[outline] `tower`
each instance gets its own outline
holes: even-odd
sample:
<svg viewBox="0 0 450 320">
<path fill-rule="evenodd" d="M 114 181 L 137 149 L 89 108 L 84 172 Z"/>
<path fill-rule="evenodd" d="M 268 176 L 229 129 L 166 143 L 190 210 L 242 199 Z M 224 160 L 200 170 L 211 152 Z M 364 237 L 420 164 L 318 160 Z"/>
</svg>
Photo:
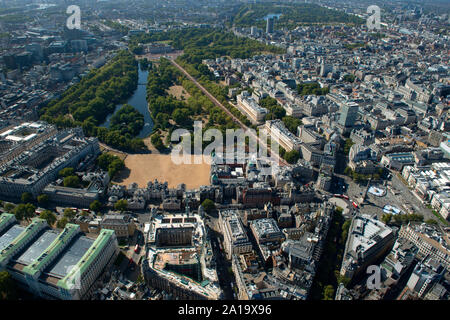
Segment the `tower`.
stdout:
<svg viewBox="0 0 450 320">
<path fill-rule="evenodd" d="M 348 102 L 342 106 L 340 112 L 340 116 L 338 122 L 340 124 L 345 127 L 351 127 L 355 124 L 358 114 L 359 107 L 357 103 L 353 102 Z"/>
<path fill-rule="evenodd" d="M 266 33 L 269 34 L 273 33 L 274 31 L 274 18 L 272 17 L 268 18 L 267 17 L 266 29 Z"/>
</svg>

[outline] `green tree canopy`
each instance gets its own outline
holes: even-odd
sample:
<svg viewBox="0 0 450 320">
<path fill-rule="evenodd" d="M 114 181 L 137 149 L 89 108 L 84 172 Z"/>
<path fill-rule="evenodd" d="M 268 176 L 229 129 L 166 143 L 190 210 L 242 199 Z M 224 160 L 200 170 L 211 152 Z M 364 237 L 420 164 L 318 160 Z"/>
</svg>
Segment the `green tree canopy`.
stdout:
<svg viewBox="0 0 450 320">
<path fill-rule="evenodd" d="M 323 298 L 323 300 L 334 300 L 334 289 L 332 285 L 328 285 L 324 287 Z"/>
<path fill-rule="evenodd" d="M 61 177 L 66 177 L 74 175 L 74 168 L 68 167 L 66 168 L 65 168 L 61 170 L 60 170 L 58 175 Z"/>
<path fill-rule="evenodd" d="M 297 129 L 302 123 L 303 122 L 299 119 L 291 116 L 286 116 L 282 118 L 282 120 L 284 123 L 287 129 L 296 135 L 297 133 Z"/>
<path fill-rule="evenodd" d="M 126 199 L 119 199 L 114 205 L 115 210 L 122 212 L 126 210 L 128 206 L 128 203 Z"/>
<path fill-rule="evenodd" d="M 45 210 L 40 214 L 40 218 L 46 220 L 49 225 L 52 226 L 56 222 L 57 218 L 55 214 L 51 211 L 49 210 Z"/>
<path fill-rule="evenodd" d="M 33 201 L 33 196 L 28 192 L 24 192 L 23 194 L 22 192 L 21 198 L 21 202 L 24 203 L 29 203 Z"/>
<path fill-rule="evenodd" d="M 95 212 L 101 211 L 100 210 L 102 206 L 102 203 L 100 201 L 96 200 L 94 200 L 90 205 L 90 209 Z"/>
<path fill-rule="evenodd" d="M 5 270 L 6 271 L 0 271 L 0 300 L 15 300 L 17 297 L 17 291 L 16 285 L 10 273 Z"/>
<path fill-rule="evenodd" d="M 215 208 L 215 203 L 211 200 L 210 199 L 206 199 L 202 202 L 202 206 L 207 213 L 210 214 L 214 211 L 216 207 Z"/>
<path fill-rule="evenodd" d="M 20 204 L 15 207 L 13 211 L 14 216 L 15 214 L 16 219 L 20 221 L 25 220 L 29 221 L 30 220 L 35 216 L 35 210 L 36 210 L 35 206 L 29 203 L 25 204 Z"/>
<path fill-rule="evenodd" d="M 66 218 L 70 221 L 71 221 L 75 218 L 76 214 L 76 211 L 70 208 L 65 208 L 63 214 L 64 218 Z"/>
<path fill-rule="evenodd" d="M 49 198 L 48 195 L 44 194 L 42 194 L 37 197 L 38 204 L 44 207 L 46 207 L 47 206 L 49 202 Z"/>
<path fill-rule="evenodd" d="M 13 212 L 13 211 L 15 207 L 15 205 L 11 203 L 7 202 L 9 203 L 5 203 L 3 206 L 3 208 L 4 208 L 6 212 Z"/>
<path fill-rule="evenodd" d="M 125 164 L 123 160 L 122 160 L 117 156 L 112 154 L 106 153 L 102 153 L 97 159 L 97 163 L 101 169 L 102 169 L 109 172 L 108 173 L 111 178 L 111 179 L 121 170 L 125 168 Z"/>
<path fill-rule="evenodd" d="M 58 220 L 57 224 L 57 228 L 63 229 L 69 221 L 68 220 L 66 217 L 61 218 L 60 220 Z"/>
<path fill-rule="evenodd" d="M 292 151 L 287 152 L 284 154 L 284 158 L 288 163 L 293 164 L 294 164 L 299 160 L 300 156 L 299 152 L 295 150 L 290 150 Z"/>
<path fill-rule="evenodd" d="M 65 177 L 63 181 L 64 187 L 68 187 L 75 188 L 79 187 L 80 183 L 80 180 L 78 176 L 73 175 Z"/>
</svg>

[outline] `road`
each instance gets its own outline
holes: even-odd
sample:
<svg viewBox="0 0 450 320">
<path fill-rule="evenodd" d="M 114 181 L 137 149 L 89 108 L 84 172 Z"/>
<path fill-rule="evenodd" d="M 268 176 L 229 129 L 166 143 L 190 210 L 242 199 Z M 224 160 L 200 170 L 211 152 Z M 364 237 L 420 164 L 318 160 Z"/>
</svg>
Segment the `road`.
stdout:
<svg viewBox="0 0 450 320">
<path fill-rule="evenodd" d="M 231 263 L 224 258 L 224 253 L 220 249 L 219 244 L 219 240 L 217 236 L 211 236 L 211 242 L 215 258 L 216 256 L 216 268 L 218 276 L 219 284 L 222 290 L 224 295 L 224 299 L 229 300 L 233 300 L 233 288 L 232 286 L 235 282 L 234 276 L 229 273 L 229 268 L 231 268 Z"/>
<path fill-rule="evenodd" d="M 206 225 L 209 230 L 212 248 L 216 262 L 216 269 L 220 286 L 223 291 L 224 299 L 229 300 L 234 300 L 234 295 L 233 286 L 236 286 L 234 275 L 229 273 L 229 269 L 233 265 L 226 259 L 224 251 L 220 249 L 220 244 L 222 235 L 219 230 L 217 218 L 210 216 L 209 217 L 206 222 Z"/>
<path fill-rule="evenodd" d="M 106 149 L 108 151 L 110 151 L 122 154 L 126 156 L 128 155 L 127 153 L 113 148 L 103 143 L 99 142 L 100 147 L 102 147 Z"/>
<path fill-rule="evenodd" d="M 218 107 L 222 109 L 226 114 L 232 118 L 234 122 L 240 126 L 244 131 L 249 133 L 259 144 L 261 146 L 265 147 L 269 151 L 270 149 L 258 136 L 243 123 L 234 115 L 219 101 L 205 88 L 193 77 L 182 67 L 172 59 L 168 60 L 177 68 L 190 80 Z M 288 165 L 286 161 L 280 157 L 275 153 L 271 153 L 275 157 L 279 164 L 284 165 Z"/>
<path fill-rule="evenodd" d="M 142 255 L 144 255 L 145 251 L 143 247 L 144 243 L 144 239 L 141 231 L 136 229 L 135 233 L 128 243 L 128 249 L 123 251 L 127 257 L 122 262 L 119 269 L 124 275 L 128 279 L 135 282 L 140 274 L 140 269 L 139 262 Z M 140 248 L 138 253 L 134 252 L 135 244 L 139 244 Z M 130 261 L 130 257 L 131 258 L 133 262 Z"/>
</svg>

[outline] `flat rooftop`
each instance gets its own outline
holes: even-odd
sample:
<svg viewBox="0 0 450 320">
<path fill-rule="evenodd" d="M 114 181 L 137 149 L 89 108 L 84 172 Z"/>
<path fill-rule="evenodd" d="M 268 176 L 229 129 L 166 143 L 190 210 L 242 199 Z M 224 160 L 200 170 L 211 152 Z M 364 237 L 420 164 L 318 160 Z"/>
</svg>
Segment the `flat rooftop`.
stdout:
<svg viewBox="0 0 450 320">
<path fill-rule="evenodd" d="M 5 248 L 26 229 L 18 224 L 14 225 L 5 232 L 0 238 L 0 251 L 1 251 Z"/>
<path fill-rule="evenodd" d="M 177 251 L 173 252 L 166 252 L 158 253 L 155 260 L 154 267 L 158 269 L 164 269 L 165 265 L 168 264 L 175 265 L 179 265 L 197 263 L 199 259 L 196 259 L 197 255 L 196 251 Z"/>
<path fill-rule="evenodd" d="M 79 236 L 72 240 L 68 247 L 64 250 L 46 272 L 49 275 L 58 278 L 64 278 L 68 274 L 70 270 L 69 268 L 77 264 L 95 241 L 85 236 Z"/>
<path fill-rule="evenodd" d="M 50 245 L 57 237 L 59 233 L 54 230 L 45 230 L 33 244 L 16 259 L 17 262 L 26 265 L 28 265 L 35 261 Z"/>
</svg>

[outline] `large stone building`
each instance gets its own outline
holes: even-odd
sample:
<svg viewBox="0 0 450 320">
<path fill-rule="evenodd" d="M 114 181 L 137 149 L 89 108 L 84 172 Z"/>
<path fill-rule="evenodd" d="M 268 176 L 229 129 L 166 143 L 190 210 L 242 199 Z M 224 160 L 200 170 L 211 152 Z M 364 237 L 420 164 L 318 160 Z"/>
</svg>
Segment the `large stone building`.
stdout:
<svg viewBox="0 0 450 320">
<path fill-rule="evenodd" d="M 48 137 L 48 139 L 27 149 L 27 152 L 22 152 L 9 161 L 0 166 L 0 196 L 9 199 L 20 199 L 21 194 L 25 192 L 31 193 L 33 197 L 37 197 L 48 184 L 56 179 L 60 170 L 67 167 L 79 168 L 83 160 L 87 158 L 95 158 L 100 152 L 99 146 L 97 138 L 86 138 L 81 128 L 76 128 L 60 131 Z"/>
<path fill-rule="evenodd" d="M 148 231 L 147 240 L 147 258 L 142 262 L 142 266 L 145 279 L 150 286 L 163 290 L 177 298 L 184 299 L 208 299 L 217 300 L 222 297 L 222 292 L 218 284 L 218 279 L 215 265 L 212 261 L 212 248 L 202 218 L 197 214 L 167 214 L 163 215 L 154 215 L 151 220 L 151 226 Z"/>
<path fill-rule="evenodd" d="M 20 287 L 41 298 L 50 299 L 76 300 L 88 298 L 92 292 L 94 283 L 102 273 L 114 260 L 118 251 L 117 239 L 113 230 L 103 229 L 95 239 L 85 236 L 80 230 L 80 226 L 73 224 L 69 224 L 60 232 L 49 227 L 45 220 L 36 218 L 26 227 L 19 225 L 12 214 L 3 214 L 0 218 L 0 270 L 7 270 L 17 282 Z"/>
<path fill-rule="evenodd" d="M 348 278 L 352 278 L 361 272 L 365 268 L 389 250 L 390 250 L 395 240 L 393 230 L 382 222 L 363 214 L 354 217 L 350 226 L 349 232 L 345 248 L 345 251 L 341 268 L 340 274 Z"/>
<path fill-rule="evenodd" d="M 232 210 L 219 211 L 219 221 L 222 231 L 224 235 L 224 244 L 225 250 L 227 254 L 228 259 L 231 259 L 232 254 L 239 254 L 251 252 L 252 248 L 252 244 L 249 240 L 238 213 L 239 212 Z"/>
<path fill-rule="evenodd" d="M 120 238 L 132 237 L 136 229 L 136 226 L 131 216 L 127 214 L 110 213 L 110 214 L 105 215 L 100 223 L 100 227 L 103 229 L 107 229 L 114 230 L 117 237 Z"/>
</svg>

